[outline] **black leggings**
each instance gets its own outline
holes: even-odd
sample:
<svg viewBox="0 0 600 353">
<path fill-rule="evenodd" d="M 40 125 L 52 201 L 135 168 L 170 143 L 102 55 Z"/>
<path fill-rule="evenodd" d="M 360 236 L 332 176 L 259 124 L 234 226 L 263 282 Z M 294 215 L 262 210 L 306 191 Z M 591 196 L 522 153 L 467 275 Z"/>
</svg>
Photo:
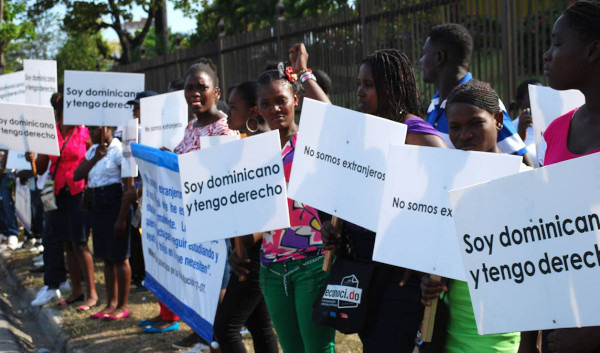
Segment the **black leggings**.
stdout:
<svg viewBox="0 0 600 353">
<path fill-rule="evenodd" d="M 237 275 L 232 274 L 223 301 L 217 309 L 214 326 L 215 335 L 223 353 L 247 353 L 240 333 L 243 324 L 245 323 L 252 336 L 255 352 L 278 353 L 277 341 L 272 324 L 259 284 L 259 276 L 260 262 L 254 259 L 248 266 L 250 272 L 246 277 L 246 281 L 240 282 Z"/>
</svg>

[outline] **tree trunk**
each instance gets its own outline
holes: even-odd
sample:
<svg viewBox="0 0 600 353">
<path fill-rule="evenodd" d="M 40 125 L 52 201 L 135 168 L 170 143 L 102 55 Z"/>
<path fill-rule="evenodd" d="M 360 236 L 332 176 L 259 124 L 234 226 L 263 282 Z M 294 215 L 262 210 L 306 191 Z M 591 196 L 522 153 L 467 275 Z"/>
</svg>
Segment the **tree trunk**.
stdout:
<svg viewBox="0 0 600 353">
<path fill-rule="evenodd" d="M 166 0 L 158 0 L 157 3 L 155 16 L 154 21 L 155 30 L 156 38 L 156 47 L 159 54 L 166 54 L 169 50 L 169 38 L 167 18 Z"/>
</svg>

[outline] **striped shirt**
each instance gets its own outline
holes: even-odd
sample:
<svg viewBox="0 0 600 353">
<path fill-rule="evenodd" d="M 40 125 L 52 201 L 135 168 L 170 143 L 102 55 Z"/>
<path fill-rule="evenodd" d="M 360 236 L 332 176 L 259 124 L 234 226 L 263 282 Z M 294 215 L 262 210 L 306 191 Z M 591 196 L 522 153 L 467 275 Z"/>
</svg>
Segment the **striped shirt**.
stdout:
<svg viewBox="0 0 600 353">
<path fill-rule="evenodd" d="M 527 153 L 526 146 L 516 131 L 503 103 L 499 99 L 499 104 L 504 116 L 504 121 L 503 128 L 498 132 L 497 143 L 501 152 L 509 154 L 524 155 Z M 455 148 L 449 138 L 449 132 L 448 123 L 445 112 L 447 100 L 440 103 L 440 93 L 436 92 L 429 106 L 427 113 L 427 122 L 433 126 L 440 134 L 442 138 L 450 148 Z M 460 80 L 459 85 L 467 82 L 473 79 L 472 74 L 469 72 Z"/>
</svg>

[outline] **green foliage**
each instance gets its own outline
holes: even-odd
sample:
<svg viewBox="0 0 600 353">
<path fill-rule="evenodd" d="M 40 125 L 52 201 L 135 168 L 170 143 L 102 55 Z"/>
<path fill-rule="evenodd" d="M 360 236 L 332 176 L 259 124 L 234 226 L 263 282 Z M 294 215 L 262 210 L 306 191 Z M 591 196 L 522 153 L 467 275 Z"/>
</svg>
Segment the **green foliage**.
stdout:
<svg viewBox="0 0 600 353">
<path fill-rule="evenodd" d="M 107 57 L 108 50 L 108 46 L 99 33 L 91 34 L 87 32 L 81 32 L 79 33 L 71 33 L 68 39 L 60 49 L 56 56 L 58 75 L 61 81 L 65 70 L 85 70 L 90 71 L 105 70 L 110 66 L 110 61 Z"/>
<path fill-rule="evenodd" d="M 238 0 L 214 0 L 210 2 L 206 0 L 200 0 L 201 9 L 194 7 L 194 2 L 187 0 L 176 1 L 176 6 L 189 14 L 197 17 L 197 33 L 192 37 L 193 42 L 202 43 L 212 41 L 218 37 L 218 22 L 223 18 L 226 35 L 238 33 L 268 26 L 275 25 L 279 16 L 277 8 L 278 0 L 258 0 L 254 1 Z M 349 6 L 348 0 L 283 0 L 283 15 L 285 19 L 290 19 L 324 13 Z"/>
<path fill-rule="evenodd" d="M 26 11 L 26 3 L 23 1 L 5 1 L 4 4 L 2 16 L 2 21 L 0 24 L 0 74 L 14 71 L 18 69 L 18 63 L 10 62 L 9 65 L 5 64 L 4 56 L 7 50 L 16 50 L 17 46 L 16 40 L 34 39 L 36 35 L 33 24 L 23 18 Z"/>
<path fill-rule="evenodd" d="M 103 29 L 112 28 L 117 34 L 121 47 L 121 56 L 117 59 L 122 65 L 130 62 L 132 52 L 142 44 L 147 33 L 154 18 L 155 0 L 121 0 L 91 1 L 57 0 L 36 0 L 31 6 L 28 11 L 29 17 L 34 17 L 58 5 L 64 5 L 66 8 L 66 14 L 63 23 L 64 29 L 69 33 L 79 33 L 83 32 L 90 33 L 94 35 L 99 33 Z M 140 6 L 146 11 L 148 24 L 144 29 L 133 36 L 125 30 L 124 23 L 133 20 L 132 8 L 135 6 Z M 99 46 L 99 52 L 106 50 Z"/>
</svg>

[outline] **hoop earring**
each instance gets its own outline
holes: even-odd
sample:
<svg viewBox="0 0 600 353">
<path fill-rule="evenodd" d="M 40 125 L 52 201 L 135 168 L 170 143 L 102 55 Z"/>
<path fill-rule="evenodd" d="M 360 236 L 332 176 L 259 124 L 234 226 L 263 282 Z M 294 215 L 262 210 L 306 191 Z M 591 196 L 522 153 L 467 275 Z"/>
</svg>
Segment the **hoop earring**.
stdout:
<svg viewBox="0 0 600 353">
<path fill-rule="evenodd" d="M 246 120 L 246 127 L 247 131 L 251 132 L 252 133 L 256 133 L 254 132 L 258 131 L 259 123 L 258 119 L 255 117 L 251 117 Z M 256 123 L 257 127 L 255 129 L 251 129 L 249 125 L 249 122 L 250 120 L 254 120 Z"/>
</svg>

